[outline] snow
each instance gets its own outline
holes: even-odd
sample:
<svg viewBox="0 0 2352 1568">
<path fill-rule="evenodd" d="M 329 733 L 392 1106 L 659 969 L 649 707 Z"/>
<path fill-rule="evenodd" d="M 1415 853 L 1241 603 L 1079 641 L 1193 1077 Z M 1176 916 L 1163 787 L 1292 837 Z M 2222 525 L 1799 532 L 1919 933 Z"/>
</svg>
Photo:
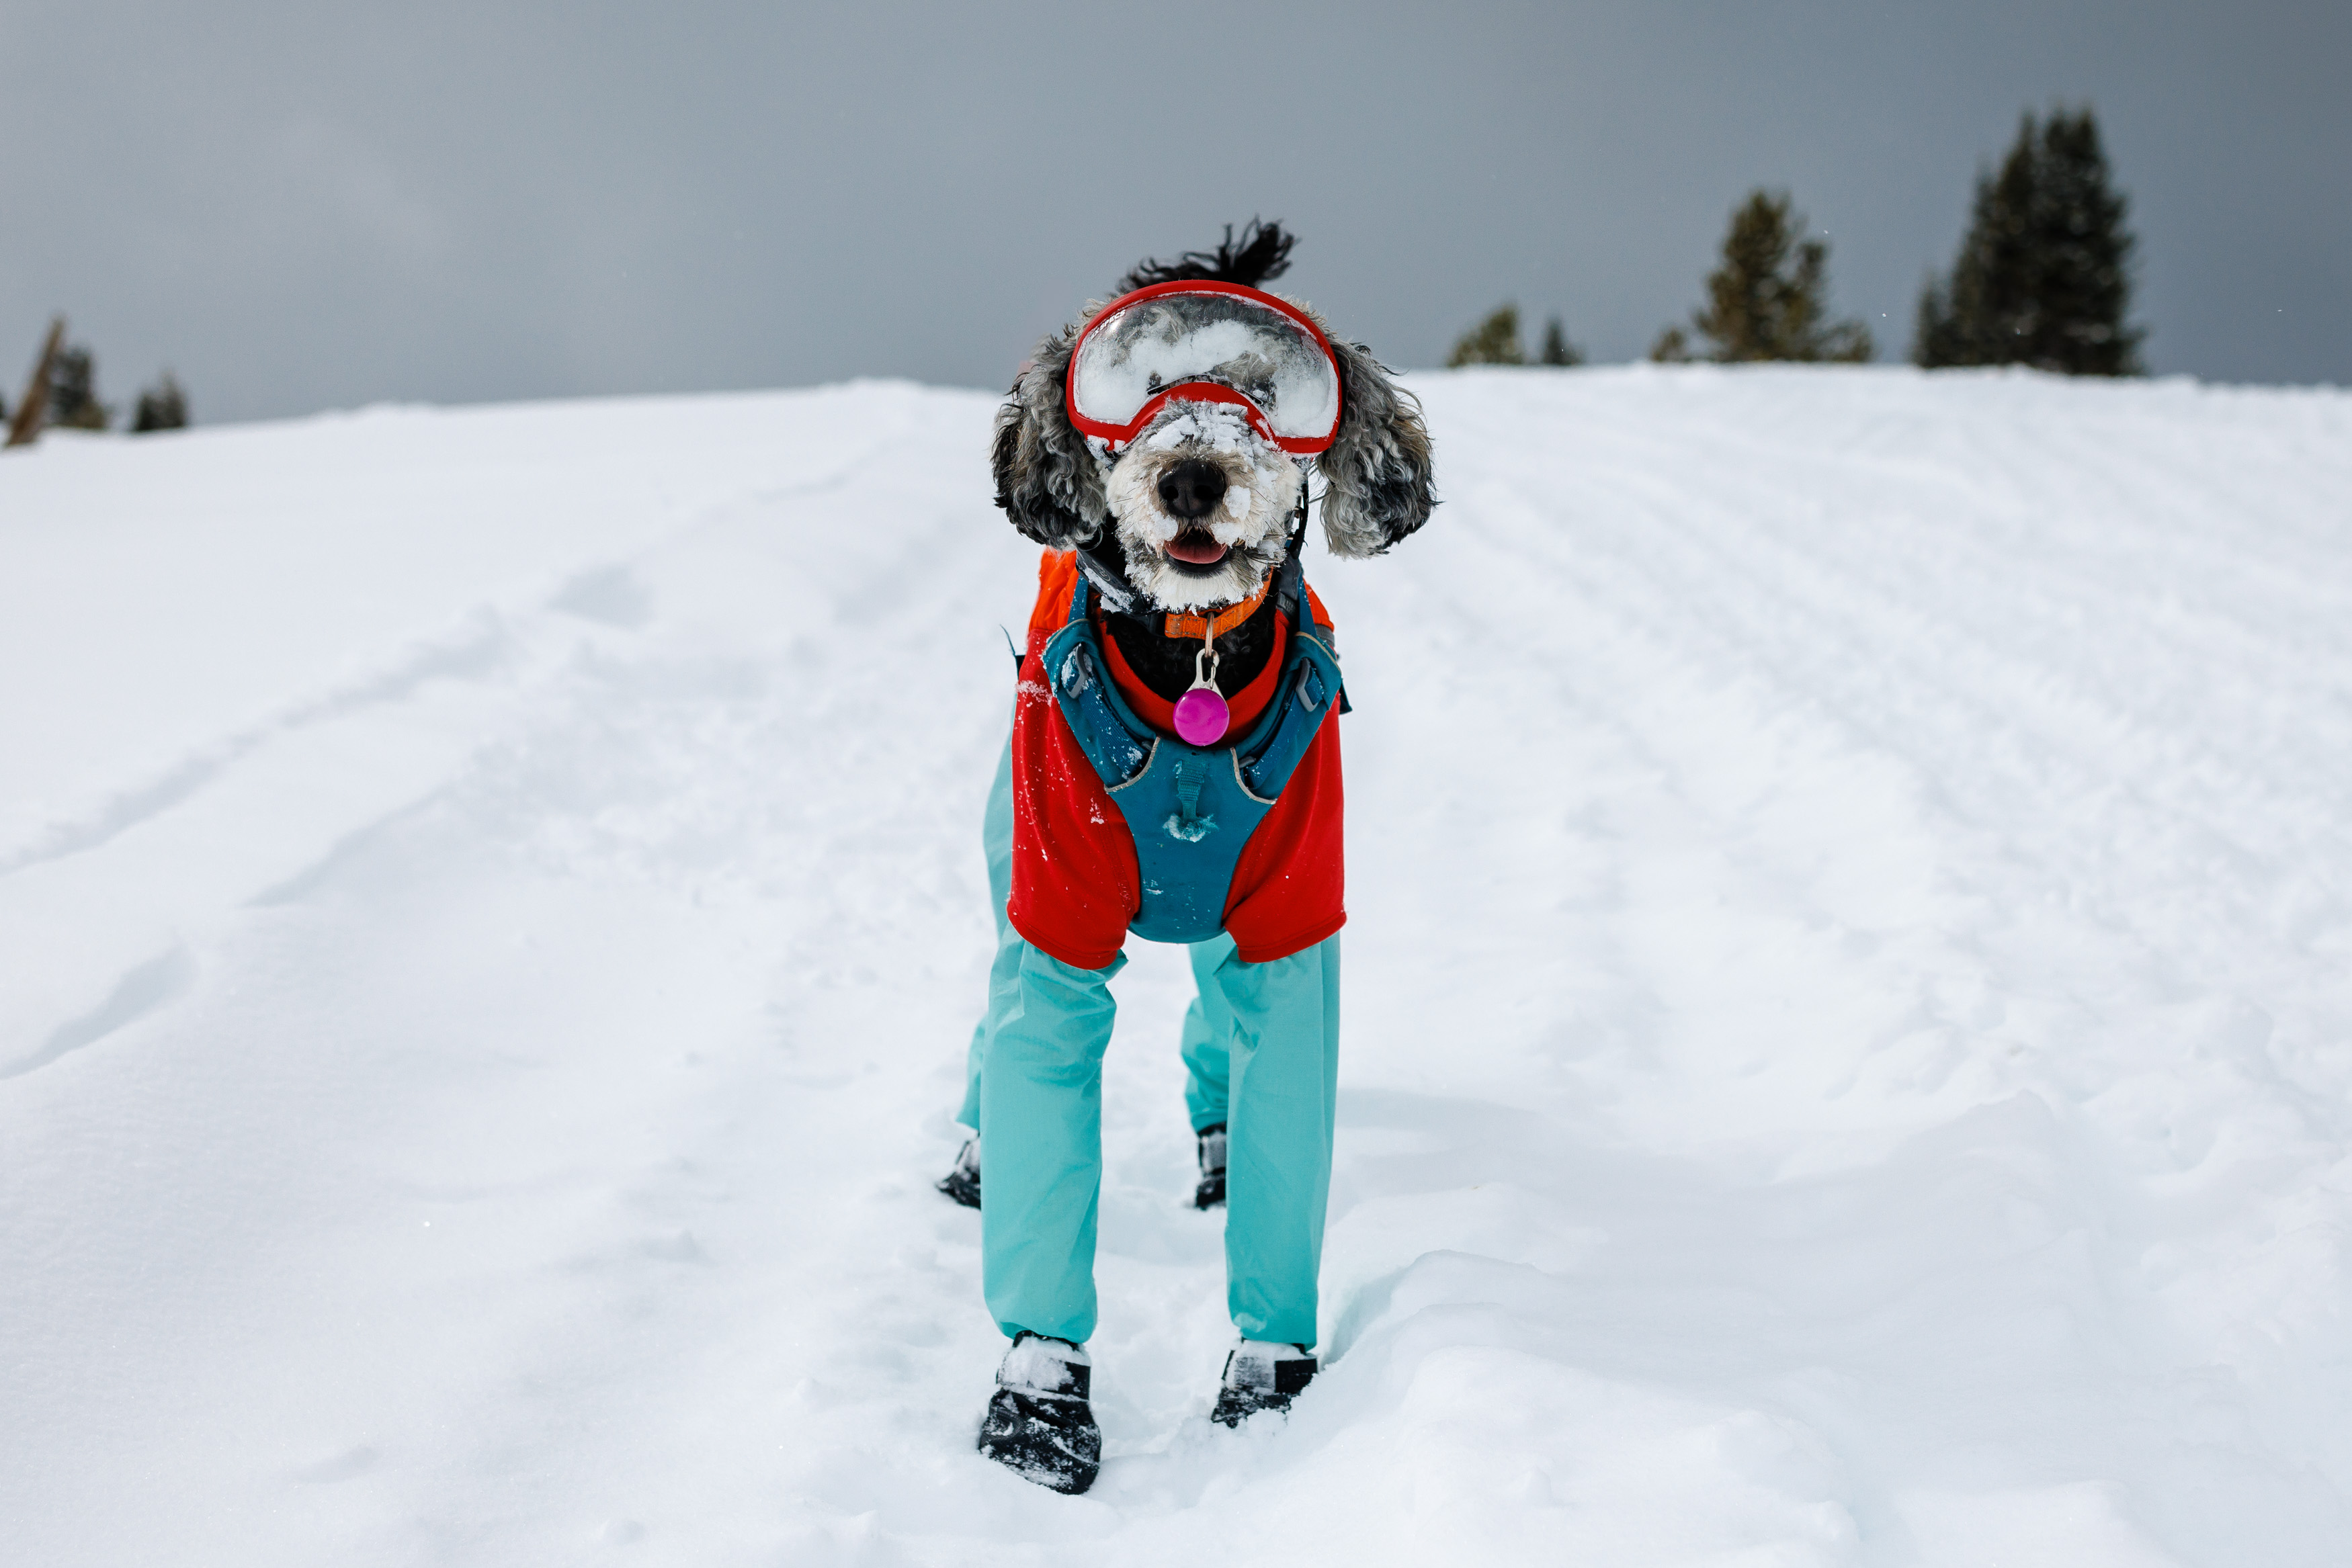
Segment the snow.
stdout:
<svg viewBox="0 0 2352 1568">
<path fill-rule="evenodd" d="M 0 1556 L 41 1564 L 1450 1563 L 2082 1568 L 2341 1563 L 2352 1529 L 2352 396 L 1891 370 L 1646 368 L 1421 376 L 1447 504 L 1389 559 L 1309 564 L 1348 655 L 1352 925 L 1320 1376 L 1286 1425 L 1206 1423 L 1226 1349 L 1216 1217 L 1195 1214 L 1173 1037 L 1188 979 L 1178 951 L 1133 944 L 1108 1083 L 1097 1399 L 1109 1460 L 1090 1497 L 1055 1497 L 971 1453 L 1003 1343 L 978 1299 L 976 1217 L 929 1190 L 955 1156 L 960 1063 L 989 956 L 978 816 L 1012 694 L 999 627 L 1025 615 L 1035 562 L 989 502 L 986 395 L 879 382 L 779 394 L 359 414 L 131 440 L 57 439 L 0 459 Z"/>
<path fill-rule="evenodd" d="M 1051 1394 L 1065 1393 L 1072 1376 L 1066 1369 L 1072 1365 L 1091 1366 L 1090 1354 L 1082 1347 L 1071 1349 L 1063 1342 L 1049 1342 L 1027 1337 L 1011 1347 L 999 1365 L 998 1381 L 1003 1386 Z"/>
<path fill-rule="evenodd" d="M 1139 442 L 1141 451 L 1167 452 L 1192 441 L 1214 452 L 1254 455 L 1252 433 L 1244 415 L 1234 405 L 1176 401 L 1172 406 L 1179 411 L 1151 429 Z"/>
</svg>

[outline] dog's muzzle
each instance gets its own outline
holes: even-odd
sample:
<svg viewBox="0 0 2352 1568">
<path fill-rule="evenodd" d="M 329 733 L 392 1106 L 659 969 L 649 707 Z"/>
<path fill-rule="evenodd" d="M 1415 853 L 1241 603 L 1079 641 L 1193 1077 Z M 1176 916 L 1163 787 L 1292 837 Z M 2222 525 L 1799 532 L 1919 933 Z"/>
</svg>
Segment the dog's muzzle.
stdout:
<svg viewBox="0 0 2352 1568">
<path fill-rule="evenodd" d="M 1204 522 L 1222 507 L 1229 485 L 1225 473 L 1218 465 L 1197 459 L 1189 459 L 1176 465 L 1160 477 L 1157 488 L 1160 500 L 1169 517 L 1181 524 L 1201 525 L 1183 528 L 1165 547 L 1166 552 L 1175 561 L 1195 568 L 1213 567 L 1223 561 L 1229 548 L 1214 537 Z"/>
</svg>

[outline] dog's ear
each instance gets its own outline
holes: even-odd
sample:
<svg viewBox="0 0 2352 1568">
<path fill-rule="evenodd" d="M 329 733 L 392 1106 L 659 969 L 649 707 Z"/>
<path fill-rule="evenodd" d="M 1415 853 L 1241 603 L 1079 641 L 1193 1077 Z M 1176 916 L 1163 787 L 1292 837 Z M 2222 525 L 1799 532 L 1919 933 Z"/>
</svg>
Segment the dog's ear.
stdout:
<svg viewBox="0 0 2352 1568">
<path fill-rule="evenodd" d="M 1067 417 L 1064 382 L 1077 329 L 1066 328 L 1044 339 L 995 417 L 992 465 L 998 501 L 1021 534 L 1050 549 L 1069 551 L 1099 537 L 1108 516 L 1107 497 L 1096 458 Z"/>
<path fill-rule="evenodd" d="M 1342 415 L 1335 441 L 1317 460 L 1326 486 L 1320 510 L 1328 546 L 1335 556 L 1361 559 L 1381 554 L 1425 523 L 1433 507 L 1431 444 L 1416 398 L 1395 384 L 1366 347 L 1332 338 L 1329 341 L 1341 375 Z"/>
</svg>

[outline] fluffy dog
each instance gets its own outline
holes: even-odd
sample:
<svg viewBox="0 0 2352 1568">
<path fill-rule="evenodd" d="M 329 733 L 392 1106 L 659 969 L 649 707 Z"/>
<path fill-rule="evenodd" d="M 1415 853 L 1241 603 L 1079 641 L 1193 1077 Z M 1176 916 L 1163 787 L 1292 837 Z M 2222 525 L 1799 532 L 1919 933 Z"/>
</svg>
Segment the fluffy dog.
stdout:
<svg viewBox="0 0 2352 1568">
<path fill-rule="evenodd" d="M 1114 1011 L 1108 988 L 1130 935 L 1186 945 L 1200 989 L 1181 1038 L 1202 1176 L 1195 1205 L 1226 1204 L 1228 1308 L 1242 1339 L 1227 1360 L 1213 1416 L 1230 1425 L 1287 1404 L 1311 1379 L 1338 1055 L 1343 879 L 1339 715 L 1346 706 L 1332 625 L 1296 562 L 1309 515 L 1309 474 L 1286 444 L 1314 455 L 1325 543 L 1337 557 L 1378 556 L 1423 525 L 1432 508 L 1430 442 L 1416 405 L 1362 346 L 1336 339 L 1307 308 L 1256 288 L 1286 269 L 1291 237 L 1256 223 L 1212 251 L 1137 267 L 1105 304 L 1041 342 L 997 417 L 992 443 L 998 502 L 1022 534 L 1048 549 L 985 833 L 999 936 L 988 1009 L 971 1040 L 962 1122 L 985 1132 L 987 1202 L 982 1205 L 981 1138 L 971 1141 L 941 1190 L 982 1209 L 982 1291 L 1011 1346 L 979 1435 L 982 1453 L 1055 1490 L 1083 1492 L 1096 1479 L 1101 1440 L 1090 1409 L 1100 1069 Z"/>
</svg>

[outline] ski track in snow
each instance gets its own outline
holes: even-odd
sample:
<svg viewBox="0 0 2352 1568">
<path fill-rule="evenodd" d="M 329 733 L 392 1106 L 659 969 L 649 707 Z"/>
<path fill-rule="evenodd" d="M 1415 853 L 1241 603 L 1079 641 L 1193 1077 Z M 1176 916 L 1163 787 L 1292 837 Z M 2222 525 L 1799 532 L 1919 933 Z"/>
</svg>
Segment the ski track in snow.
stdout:
<svg viewBox="0 0 2352 1568">
<path fill-rule="evenodd" d="M 1097 1399 L 1110 1460 L 1089 1498 L 1055 1498 L 975 1458 L 971 1440 L 1003 1343 L 978 1301 L 978 1218 L 934 1194 L 989 950 L 977 826 L 1036 562 L 989 503 L 986 395 L 874 382 L 793 393 L 348 416 L 131 442 L 58 440 L 0 463 L 0 678 L 14 755 L 0 761 L 0 1491 L 10 1559 L 46 1563 L 1425 1562 L 2084 1568 L 2340 1563 L 2352 1500 L 2352 397 L 1896 371 L 1639 369 L 1422 376 L 1446 504 L 1388 560 L 1309 563 L 1348 660 L 1351 873 L 1341 1125 L 1324 1279 L 1324 1375 L 1287 1425 L 1229 1434 L 1203 1419 L 1227 1341 L 1217 1218 L 1194 1214 L 1173 1033 L 1189 982 L 1179 951 L 1133 943 L 1107 1085 Z"/>
</svg>

